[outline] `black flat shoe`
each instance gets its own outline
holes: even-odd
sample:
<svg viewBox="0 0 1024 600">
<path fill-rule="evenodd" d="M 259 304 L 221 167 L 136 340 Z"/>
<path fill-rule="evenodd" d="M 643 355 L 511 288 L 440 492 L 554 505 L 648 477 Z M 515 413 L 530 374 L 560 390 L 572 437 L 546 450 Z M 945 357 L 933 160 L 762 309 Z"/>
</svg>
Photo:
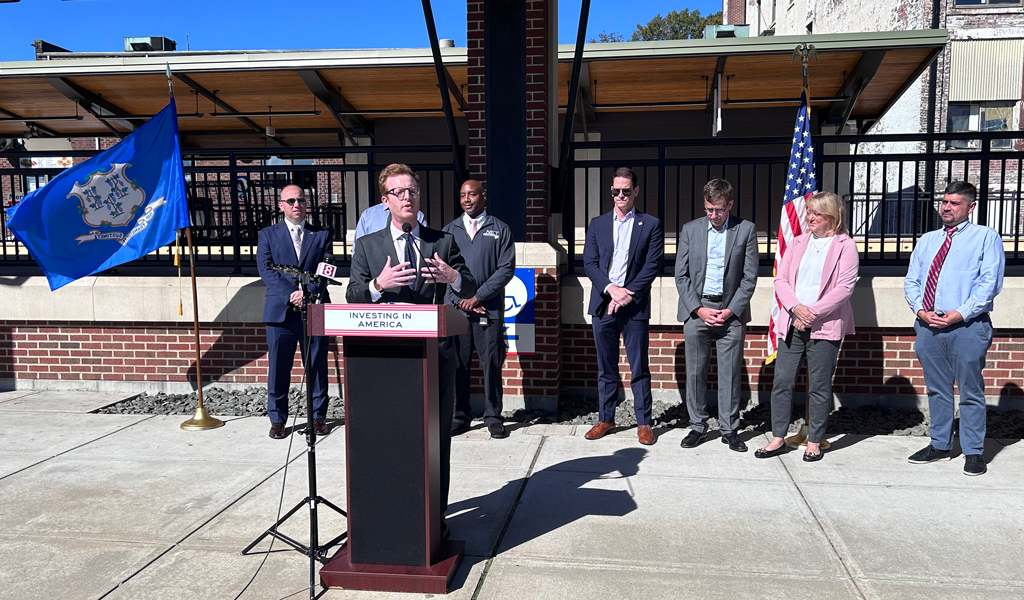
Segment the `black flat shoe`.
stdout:
<svg viewBox="0 0 1024 600">
<path fill-rule="evenodd" d="M 455 421 L 453 423 L 451 435 L 454 436 L 467 432 L 471 429 L 471 423 L 467 422 Z"/>
<path fill-rule="evenodd" d="M 763 459 L 781 455 L 789 452 L 789 447 L 784 443 L 778 448 L 769 450 L 767 447 L 756 450 L 754 454 L 755 458 Z"/>
<path fill-rule="evenodd" d="M 820 461 L 823 457 L 823 452 L 819 450 L 819 453 L 815 454 L 805 451 L 803 455 L 803 462 L 813 462 Z"/>
</svg>

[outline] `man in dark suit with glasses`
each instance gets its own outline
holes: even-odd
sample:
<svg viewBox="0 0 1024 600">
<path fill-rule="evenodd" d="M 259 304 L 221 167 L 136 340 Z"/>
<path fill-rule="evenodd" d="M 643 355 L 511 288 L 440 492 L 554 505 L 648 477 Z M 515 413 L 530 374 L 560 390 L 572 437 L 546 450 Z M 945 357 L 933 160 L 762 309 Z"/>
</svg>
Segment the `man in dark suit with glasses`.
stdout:
<svg viewBox="0 0 1024 600">
<path fill-rule="evenodd" d="M 263 316 L 266 326 L 268 349 L 268 415 L 271 421 L 270 438 L 281 439 L 286 437 L 285 423 L 288 417 L 288 395 L 296 346 L 298 345 L 304 359 L 307 345 L 312 356 L 310 361 L 314 404 L 314 428 L 316 435 L 326 435 L 329 431 L 326 422 L 328 403 L 327 358 L 329 341 L 325 337 L 313 336 L 307 340 L 297 308 L 301 305 L 303 293 L 293 282 L 292 277 L 265 267 L 266 262 L 294 266 L 303 271 L 314 271 L 331 247 L 330 231 L 306 222 L 307 201 L 300 186 L 288 185 L 281 192 L 278 206 L 285 217 L 283 221 L 260 230 L 258 238 L 257 263 L 259 273 L 267 288 Z M 324 301 L 329 302 L 329 298 L 325 294 Z"/>
<path fill-rule="evenodd" d="M 383 202 L 387 204 L 392 219 L 384 229 L 360 237 L 355 243 L 346 296 L 349 303 L 388 303 L 443 304 L 448 288 L 459 299 L 473 299 L 478 287 L 468 268 L 453 235 L 421 226 L 417 220 L 421 194 L 417 174 L 404 164 L 392 164 L 385 168 L 378 178 Z M 450 476 L 450 460 L 451 436 L 454 407 L 454 381 L 457 359 L 453 338 L 448 337 L 438 341 L 439 387 L 441 507 L 442 514 L 447 507 Z M 448 537 L 448 528 L 442 517 L 442 537 Z M 411 227 L 409 232 L 403 232 L 403 224 Z"/>
</svg>

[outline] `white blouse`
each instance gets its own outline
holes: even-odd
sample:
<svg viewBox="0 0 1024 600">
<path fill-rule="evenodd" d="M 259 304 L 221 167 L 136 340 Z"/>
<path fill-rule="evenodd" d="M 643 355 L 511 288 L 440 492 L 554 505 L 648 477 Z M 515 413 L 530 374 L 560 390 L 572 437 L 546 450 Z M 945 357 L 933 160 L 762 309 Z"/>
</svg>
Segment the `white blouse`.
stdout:
<svg viewBox="0 0 1024 600">
<path fill-rule="evenodd" d="M 835 236 L 819 238 L 812 234 L 807 247 L 799 265 L 795 289 L 796 296 L 800 304 L 810 307 L 818 300 L 822 278 L 823 267 L 830 246 Z"/>
</svg>

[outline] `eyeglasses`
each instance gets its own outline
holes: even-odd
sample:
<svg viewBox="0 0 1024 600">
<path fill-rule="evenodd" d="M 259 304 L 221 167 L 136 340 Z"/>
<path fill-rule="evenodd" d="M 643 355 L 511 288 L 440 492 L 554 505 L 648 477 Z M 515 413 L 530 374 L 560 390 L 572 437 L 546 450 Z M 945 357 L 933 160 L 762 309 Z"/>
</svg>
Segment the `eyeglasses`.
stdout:
<svg viewBox="0 0 1024 600">
<path fill-rule="evenodd" d="M 297 203 L 304 206 L 307 202 L 306 198 L 301 197 L 297 198 L 290 198 L 281 200 L 291 206 Z"/>
<path fill-rule="evenodd" d="M 420 188 L 414 187 L 407 188 L 393 188 L 385 193 L 396 198 L 401 198 L 406 196 L 413 197 L 419 197 L 421 192 Z"/>
<path fill-rule="evenodd" d="M 729 208 L 717 208 L 709 207 L 705 206 L 705 210 L 706 214 L 711 215 L 717 215 L 726 214 L 729 212 Z"/>
<path fill-rule="evenodd" d="M 620 194 L 627 198 L 631 197 L 635 190 L 628 188 L 625 189 L 611 188 L 611 192 L 613 197 L 619 196 Z"/>
</svg>

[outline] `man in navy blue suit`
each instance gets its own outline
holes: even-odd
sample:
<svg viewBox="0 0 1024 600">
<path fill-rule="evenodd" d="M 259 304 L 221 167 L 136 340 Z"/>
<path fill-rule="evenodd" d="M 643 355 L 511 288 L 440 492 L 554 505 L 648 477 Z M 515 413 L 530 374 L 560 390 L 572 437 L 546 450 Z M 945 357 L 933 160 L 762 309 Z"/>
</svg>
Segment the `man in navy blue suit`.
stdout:
<svg viewBox="0 0 1024 600">
<path fill-rule="evenodd" d="M 663 253 L 663 227 L 658 219 L 637 211 L 634 205 L 640 191 L 635 173 L 630 168 L 618 168 L 614 174 L 611 191 L 615 209 L 593 219 L 588 229 L 584 250 L 585 271 L 592 284 L 589 308 L 597 351 L 598 369 L 599 422 L 585 434 L 586 440 L 600 439 L 613 428 L 618 383 L 619 337 L 623 339 L 631 372 L 631 386 L 638 429 L 638 441 L 645 445 L 655 444 L 656 439 L 651 427 L 652 405 L 649 363 L 650 287 L 660 270 Z"/>
<path fill-rule="evenodd" d="M 290 185 L 282 189 L 278 206 L 286 220 L 260 230 L 258 241 L 257 262 L 260 275 L 267 287 L 263 316 L 266 326 L 268 349 L 268 414 L 271 422 L 270 437 L 274 439 L 286 438 L 285 425 L 288 415 L 288 395 L 296 347 L 298 344 L 304 360 L 307 344 L 312 357 L 310 361 L 314 404 L 314 428 L 316 435 L 326 435 L 329 431 L 325 421 L 328 405 L 327 358 L 328 338 L 313 335 L 307 340 L 297 307 L 301 305 L 303 293 L 293 282 L 292 277 L 264 267 L 267 262 L 294 266 L 304 271 L 314 271 L 331 247 L 331 236 L 328 230 L 314 226 L 306 221 L 307 201 L 300 186 Z M 317 286 L 310 285 L 309 292 Z"/>
</svg>

